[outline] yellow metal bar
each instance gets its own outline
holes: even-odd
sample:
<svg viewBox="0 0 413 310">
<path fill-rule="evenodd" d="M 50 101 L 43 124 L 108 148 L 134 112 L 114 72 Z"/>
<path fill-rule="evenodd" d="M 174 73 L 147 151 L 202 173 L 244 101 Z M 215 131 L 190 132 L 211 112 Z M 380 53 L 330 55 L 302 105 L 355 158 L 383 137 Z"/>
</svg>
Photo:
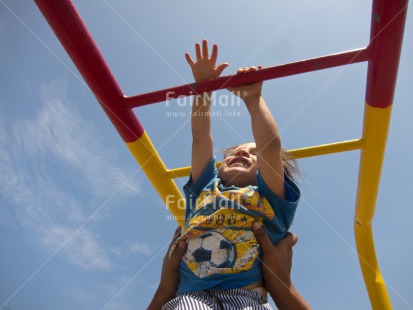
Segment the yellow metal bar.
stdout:
<svg viewBox="0 0 413 310">
<path fill-rule="evenodd" d="M 168 177 L 173 179 L 176 178 L 180 178 L 189 176 L 191 170 L 191 166 L 185 166 L 187 167 L 176 168 L 168 170 L 167 175 Z M 218 170 L 220 168 L 221 162 L 219 162 L 215 164 Z"/>
<path fill-rule="evenodd" d="M 353 140 L 345 141 L 340 142 L 320 145 L 316 146 L 297 149 L 289 150 L 289 152 L 296 158 L 302 158 L 323 155 L 340 152 L 350 151 L 360 149 L 362 145 L 361 139 L 357 139 Z M 169 178 L 179 178 L 188 176 L 190 172 L 191 166 L 177 168 L 166 171 Z M 219 168 L 220 163 L 217 163 L 217 167 Z"/>
<path fill-rule="evenodd" d="M 184 218 L 185 202 L 181 193 L 172 178 L 168 175 L 167 170 L 157 151 L 145 131 L 142 136 L 136 141 L 129 143 L 125 143 L 145 173 L 163 201 L 172 214 L 179 225 L 183 226 L 184 222 Z"/>
<path fill-rule="evenodd" d="M 356 150 L 361 148 L 362 144 L 361 138 L 360 139 L 352 140 L 334 143 L 320 145 L 316 146 L 297 149 L 289 150 L 289 152 L 296 158 L 304 158 L 309 157 L 329 154 L 348 151 Z"/>
<path fill-rule="evenodd" d="M 168 177 L 173 178 L 180 178 L 189 176 L 191 168 L 191 166 L 187 166 L 185 167 L 177 168 L 169 170 L 167 173 Z"/>
<path fill-rule="evenodd" d="M 363 135 L 362 139 L 363 143 L 360 160 L 359 174 L 354 225 L 356 242 L 359 260 L 371 303 L 373 309 L 378 309 L 383 310 L 392 308 L 391 302 L 381 273 L 375 251 L 372 230 L 372 222 L 374 215 L 379 185 L 387 138 L 391 115 L 391 105 L 385 108 L 375 108 L 366 104 L 364 116 Z"/>
</svg>

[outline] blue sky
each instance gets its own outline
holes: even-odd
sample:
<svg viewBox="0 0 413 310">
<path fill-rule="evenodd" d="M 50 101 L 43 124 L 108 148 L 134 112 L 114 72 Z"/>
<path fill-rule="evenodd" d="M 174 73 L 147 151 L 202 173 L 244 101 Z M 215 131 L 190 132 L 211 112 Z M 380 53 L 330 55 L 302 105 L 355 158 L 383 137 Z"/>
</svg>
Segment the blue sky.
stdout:
<svg viewBox="0 0 413 310">
<path fill-rule="evenodd" d="M 168 217 L 169 213 L 111 124 L 33 2 L 0 0 L 0 289 L 0 309 L 144 309 L 153 295 L 159 280 L 161 263 L 176 223 Z M 205 38 L 220 45 L 219 60 L 231 64 L 224 74 L 233 74 L 238 67 L 249 65 L 270 66 L 366 46 L 369 36 L 371 5 L 369 1 L 213 1 L 133 1 L 87 0 L 74 2 L 125 94 L 131 95 L 194 82 L 184 57 L 186 51 L 193 53 L 193 44 Z M 315 309 L 369 309 L 370 305 L 355 250 L 353 223 L 358 167 L 359 151 L 299 160 L 305 178 L 301 185 L 302 198 L 292 229 L 300 238 L 294 252 L 293 279 L 298 289 Z M 411 290 L 413 250 L 411 246 L 413 208 L 406 194 L 411 190 L 413 169 L 411 160 L 413 123 L 412 84 L 413 65 L 412 12 L 408 14 L 388 142 L 374 224 L 375 244 L 381 268 L 395 309 L 413 309 Z M 366 63 L 265 82 L 263 94 L 279 125 L 284 146 L 289 149 L 358 138 L 361 134 L 366 72 Z M 190 164 L 190 145 L 189 100 L 142 107 L 134 110 L 169 169 Z M 220 159 L 219 150 L 227 146 L 252 140 L 248 114 L 244 106 L 218 104 L 213 108 L 222 115 L 213 117 L 214 144 Z M 218 91 L 217 100 L 231 100 L 227 91 Z M 177 182 L 180 189 L 186 180 L 180 178 Z M 181 112 L 174 116 L 168 112 Z"/>
</svg>

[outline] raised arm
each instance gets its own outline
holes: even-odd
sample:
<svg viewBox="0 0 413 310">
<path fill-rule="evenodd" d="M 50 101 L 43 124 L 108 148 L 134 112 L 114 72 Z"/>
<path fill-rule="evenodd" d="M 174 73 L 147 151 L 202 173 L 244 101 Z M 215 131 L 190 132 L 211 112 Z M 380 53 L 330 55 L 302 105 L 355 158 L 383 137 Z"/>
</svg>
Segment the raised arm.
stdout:
<svg viewBox="0 0 413 310">
<path fill-rule="evenodd" d="M 191 162 L 192 168 L 191 173 L 193 184 L 197 181 L 211 158 L 213 153 L 213 141 L 211 131 L 210 103 L 211 93 L 195 95 L 191 113 L 192 143 L 192 158 Z M 194 61 L 188 53 L 185 53 L 185 57 L 192 71 L 195 81 L 199 82 L 216 78 L 220 76 L 222 72 L 228 65 L 226 62 L 216 67 L 216 63 L 218 54 L 218 45 L 214 43 L 210 57 L 208 51 L 208 44 L 207 40 L 202 40 L 202 51 L 199 43 L 195 43 L 196 61 Z"/>
<path fill-rule="evenodd" d="M 245 103 L 251 117 L 251 124 L 257 150 L 257 154 L 258 168 L 264 181 L 271 190 L 280 197 L 284 198 L 285 194 L 284 189 L 284 173 L 282 161 L 281 146 L 281 142 L 276 123 L 261 94 L 263 82 L 228 89 L 241 98 Z M 237 74 L 242 74 L 249 69 L 240 69 Z"/>
</svg>

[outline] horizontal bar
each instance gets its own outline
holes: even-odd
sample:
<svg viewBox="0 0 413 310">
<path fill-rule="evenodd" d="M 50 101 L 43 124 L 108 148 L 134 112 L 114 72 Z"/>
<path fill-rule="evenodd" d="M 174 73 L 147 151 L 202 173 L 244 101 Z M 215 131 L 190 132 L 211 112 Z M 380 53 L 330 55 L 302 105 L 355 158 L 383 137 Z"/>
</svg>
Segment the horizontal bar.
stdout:
<svg viewBox="0 0 413 310">
<path fill-rule="evenodd" d="M 330 154 L 342 152 L 352 151 L 354 150 L 361 149 L 363 143 L 362 139 L 354 139 L 356 140 L 351 140 L 321 145 L 303 148 L 297 149 L 289 150 L 289 153 L 298 159 L 300 158 L 304 158 Z"/>
<path fill-rule="evenodd" d="M 287 151 L 296 158 L 303 158 L 336 153 L 356 150 L 362 148 L 363 143 L 361 139 L 354 139 L 356 140 L 351 140 L 334 143 L 326 144 L 315 146 L 297 149 Z M 174 178 L 180 178 L 188 176 L 190 173 L 191 166 L 176 168 L 168 170 L 165 177 Z M 217 168 L 219 168 L 220 163 L 217 163 Z"/>
<path fill-rule="evenodd" d="M 184 96 L 188 96 L 205 92 L 248 84 L 252 84 L 261 81 L 273 79 L 309 72 L 345 65 L 362 62 L 369 60 L 369 52 L 367 48 L 363 48 L 355 50 L 304 60 L 262 69 L 256 71 L 243 74 L 238 74 L 226 76 L 211 80 L 198 83 L 188 84 L 133 96 L 125 98 L 127 107 L 131 109 L 137 107 L 178 98 Z"/>
</svg>

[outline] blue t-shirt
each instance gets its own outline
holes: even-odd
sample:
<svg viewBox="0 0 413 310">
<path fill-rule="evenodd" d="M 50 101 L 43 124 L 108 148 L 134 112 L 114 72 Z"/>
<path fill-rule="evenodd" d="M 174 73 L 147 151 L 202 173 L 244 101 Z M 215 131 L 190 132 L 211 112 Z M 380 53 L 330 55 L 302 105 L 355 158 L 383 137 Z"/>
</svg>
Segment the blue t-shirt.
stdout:
<svg viewBox="0 0 413 310">
<path fill-rule="evenodd" d="M 285 174 L 285 199 L 280 198 L 267 187 L 258 170 L 257 175 L 258 186 L 249 186 L 241 188 L 235 186 L 225 187 L 218 177 L 218 172 L 215 166 L 215 156 L 213 156 L 199 179 L 193 185 L 191 177 L 184 187 L 186 201 L 185 224 L 181 236 L 187 240 L 184 256 L 180 266 L 180 283 L 177 294 L 214 288 L 224 290 L 242 287 L 256 282 L 262 279 L 261 268 L 259 261 L 259 245 L 252 231 L 252 222 L 257 221 L 263 222 L 263 226 L 269 237 L 274 244 L 285 236 L 292 222 L 301 192 L 293 181 Z"/>
</svg>

